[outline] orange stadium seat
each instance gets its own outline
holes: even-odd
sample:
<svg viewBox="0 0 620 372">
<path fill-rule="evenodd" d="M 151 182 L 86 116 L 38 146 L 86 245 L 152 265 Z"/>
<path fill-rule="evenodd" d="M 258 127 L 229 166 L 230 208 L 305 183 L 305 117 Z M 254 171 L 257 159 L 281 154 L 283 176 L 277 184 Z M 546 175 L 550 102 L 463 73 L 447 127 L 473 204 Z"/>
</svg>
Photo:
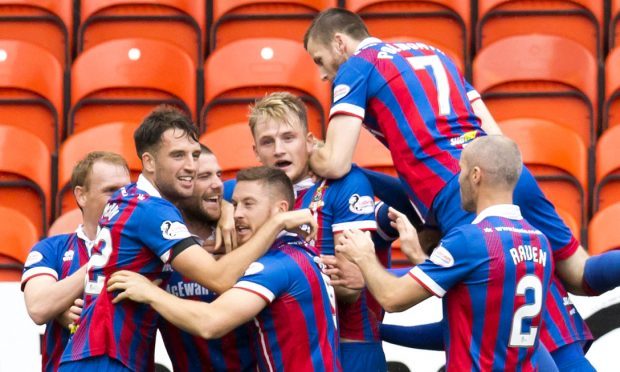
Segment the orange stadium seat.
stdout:
<svg viewBox="0 0 620 372">
<path fill-rule="evenodd" d="M 610 0 L 610 17 L 608 37 L 609 37 L 609 44 L 608 46 L 610 50 L 616 47 L 617 42 L 620 38 L 620 0 Z"/>
<path fill-rule="evenodd" d="M 590 53 L 580 45 L 568 39 L 555 36 L 539 35 L 507 37 L 482 49 L 476 57 L 473 64 L 474 85 L 482 95 L 490 111 L 498 121 L 522 117 L 526 112 L 528 117 L 553 121 L 576 132 L 587 146 L 592 146 L 595 141 L 597 96 L 597 63 Z"/>
<path fill-rule="evenodd" d="M 136 38 L 114 40 L 96 45 L 79 55 L 72 67 L 72 78 L 71 91 L 72 102 L 66 131 L 70 135 L 101 124 L 118 121 L 139 122 L 158 104 L 170 104 L 180 108 L 194 116 L 196 104 L 196 68 L 190 56 L 180 48 L 172 44 L 156 40 Z"/>
<path fill-rule="evenodd" d="M 605 131 L 599 139 L 596 148 L 596 154 L 595 179 L 596 183 L 594 188 L 593 207 L 594 212 L 605 208 L 613 204 L 620 202 L 620 158 L 617 153 L 620 149 L 620 126 L 616 126 Z"/>
<path fill-rule="evenodd" d="M 210 34 L 210 47 L 211 51 L 235 41 L 247 38 L 255 38 L 259 37 L 270 38 L 286 38 L 301 42 L 306 31 L 315 15 L 322 10 L 337 6 L 337 0 L 292 0 L 288 1 L 276 0 L 213 0 L 213 21 Z"/>
<path fill-rule="evenodd" d="M 360 15 L 369 29 L 371 35 L 385 39 L 396 39 L 403 36 L 408 38 L 427 42 L 441 49 L 446 53 L 454 55 L 461 65 L 469 66 L 469 36 L 471 12 L 469 1 L 455 0 L 396 1 L 376 0 L 346 0 L 346 8 Z"/>
<path fill-rule="evenodd" d="M 37 230 L 39 236 L 44 236 L 47 230 L 47 224 L 50 215 L 51 163 L 51 158 L 49 150 L 39 138 L 23 130 L 10 126 L 0 125 L 0 148 L 2 152 L 0 159 L 0 206 L 11 208 L 23 213 L 33 224 Z"/>
<path fill-rule="evenodd" d="M 64 234 L 70 233 L 74 232 L 79 225 L 83 223 L 83 218 L 81 210 L 78 208 L 76 208 L 62 214 L 54 221 L 49 229 L 48 234 L 49 237 Z"/>
<path fill-rule="evenodd" d="M 234 178 L 237 172 L 241 169 L 249 167 L 261 165 L 258 160 L 253 150 L 254 142 L 249 126 L 247 122 L 241 122 L 228 125 L 206 133 L 200 137 L 200 142 L 210 148 L 217 158 L 222 171 L 222 179 L 226 180 Z"/>
<path fill-rule="evenodd" d="M 523 160 L 535 177 L 546 196 L 558 209 L 562 209 L 574 217 L 579 233 L 585 225 L 587 206 L 587 173 L 588 155 L 585 145 L 579 136 L 572 131 L 553 122 L 538 119 L 522 118 L 503 121 L 499 123 L 503 133 L 517 142 L 522 153 Z"/>
<path fill-rule="evenodd" d="M 358 140 L 356 149 L 353 156 L 353 162 L 362 167 L 377 171 L 393 176 L 397 176 L 389 150 L 370 133 L 366 129 L 362 129 Z"/>
<path fill-rule="evenodd" d="M 121 155 L 127 161 L 131 174 L 132 181 L 136 181 L 142 169 L 140 160 L 137 155 L 133 135 L 139 123 L 117 122 L 103 125 L 88 129 L 70 136 L 61 146 L 59 156 L 58 191 L 55 210 L 57 215 L 77 207 L 70 185 L 71 174 L 75 165 L 91 151 L 110 151 Z"/>
<path fill-rule="evenodd" d="M 63 75 L 61 66 L 57 59 L 48 51 L 34 44 L 12 40 L 0 40 L 0 73 L 3 78 L 0 81 L 0 124 L 14 126 L 27 131 L 41 139 L 47 147 L 49 152 L 56 153 L 61 129 L 63 106 Z"/>
<path fill-rule="evenodd" d="M 541 34 L 561 36 L 580 44 L 599 60 L 603 57 L 602 53 L 603 37 L 602 28 L 604 16 L 603 0 L 549 0 L 543 1 L 521 0 L 478 0 L 478 24 L 476 30 L 476 49 L 481 49 L 501 39 L 512 36 L 530 34 Z"/>
<path fill-rule="evenodd" d="M 590 222 L 588 229 L 588 252 L 593 255 L 620 248 L 620 230 L 618 227 L 618 221 L 620 221 L 620 203 L 616 203 L 596 213 Z"/>
<path fill-rule="evenodd" d="M 32 246 L 38 241 L 38 237 L 37 230 L 28 217 L 16 210 L 6 207 L 0 206 L 0 235 L 2 238 L 0 245 L 0 282 L 13 281 L 20 282 L 24 263 Z"/>
<path fill-rule="evenodd" d="M 605 101 L 603 107 L 603 129 L 605 129 L 620 125 L 620 48 L 615 48 L 608 55 L 605 65 Z"/>
<path fill-rule="evenodd" d="M 556 212 L 557 212 L 559 216 L 569 228 L 575 237 L 579 239 L 581 233 L 580 229 L 580 225 L 572 214 L 566 211 L 561 208 L 556 208 Z"/>
<path fill-rule="evenodd" d="M 248 106 L 268 93 L 285 90 L 297 95 L 304 101 L 308 110 L 308 128 L 316 136 L 322 138 L 324 133 L 324 123 L 327 117 L 326 107 L 328 107 L 330 98 L 329 84 L 321 81 L 318 69 L 301 44 L 290 40 L 257 38 L 240 40 L 219 48 L 210 55 L 205 64 L 205 92 L 206 100 L 201 116 L 202 130 L 211 131 L 229 124 L 246 121 L 248 116 Z"/>
<path fill-rule="evenodd" d="M 206 2 L 193 0 L 81 0 L 81 21 L 77 36 L 77 49 L 78 53 L 106 41 L 131 37 L 141 37 L 169 42 L 185 50 L 193 59 L 198 67 L 202 65 L 204 45 L 203 37 L 206 33 Z"/>
<path fill-rule="evenodd" d="M 73 1 L 65 0 L 52 1 L 48 0 L 0 0 L 0 40 L 20 40 L 35 44 L 51 53 L 63 67 L 68 69 L 71 63 L 71 46 L 73 23 Z"/>
</svg>

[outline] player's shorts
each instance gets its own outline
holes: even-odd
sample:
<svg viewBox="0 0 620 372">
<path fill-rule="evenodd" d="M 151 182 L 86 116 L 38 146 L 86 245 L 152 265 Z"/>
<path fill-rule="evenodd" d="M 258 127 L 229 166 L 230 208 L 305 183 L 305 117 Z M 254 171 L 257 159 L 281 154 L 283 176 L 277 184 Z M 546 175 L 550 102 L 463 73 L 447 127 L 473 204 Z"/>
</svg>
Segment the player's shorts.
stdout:
<svg viewBox="0 0 620 372">
<path fill-rule="evenodd" d="M 341 342 L 340 346 L 341 364 L 344 372 L 387 372 L 387 365 L 384 352 L 380 342 Z"/>
<path fill-rule="evenodd" d="M 132 371 L 119 361 L 106 355 L 100 355 L 102 356 L 97 356 L 69 362 L 62 363 L 59 367 L 59 372 L 76 372 L 95 371 L 118 372 L 127 372 Z"/>
<path fill-rule="evenodd" d="M 565 372 L 584 372 L 597 371 L 585 357 L 584 352 L 581 345 L 577 343 L 573 343 L 571 344 L 565 345 L 551 353 L 551 355 L 560 371 Z"/>
<path fill-rule="evenodd" d="M 559 216 L 554 207 L 546 198 L 530 171 L 524 166 L 521 176 L 518 181 L 513 196 L 513 203 L 520 207 L 522 215 L 530 224 L 538 229 L 548 238 L 556 259 L 570 257 L 577 249 L 579 244 L 568 227 Z M 467 212 L 462 209 L 459 182 L 456 174 L 437 195 L 433 202 L 429 220 L 430 227 L 438 228 L 444 234 L 458 226 L 471 223 L 475 217 L 475 213 Z"/>
<path fill-rule="evenodd" d="M 541 342 L 540 342 L 538 347 L 536 353 L 535 357 L 537 358 L 538 366 L 538 371 L 545 372 L 559 372 L 554 360 L 549 352 Z"/>
</svg>

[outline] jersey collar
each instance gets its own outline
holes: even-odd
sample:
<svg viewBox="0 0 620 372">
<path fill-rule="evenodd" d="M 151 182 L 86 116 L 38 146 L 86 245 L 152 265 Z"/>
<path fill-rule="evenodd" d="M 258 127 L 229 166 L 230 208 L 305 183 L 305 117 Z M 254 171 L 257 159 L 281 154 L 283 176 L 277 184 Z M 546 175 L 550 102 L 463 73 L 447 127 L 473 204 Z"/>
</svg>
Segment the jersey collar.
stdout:
<svg viewBox="0 0 620 372">
<path fill-rule="evenodd" d="M 355 52 L 356 55 L 358 53 L 362 50 L 370 46 L 381 43 L 383 42 L 379 39 L 374 37 L 368 37 L 361 41 L 358 46 Z"/>
<path fill-rule="evenodd" d="M 137 188 L 147 193 L 151 196 L 161 197 L 160 193 L 150 181 L 142 174 L 140 174 L 138 178 L 138 180 L 136 184 Z"/>
<path fill-rule="evenodd" d="M 77 228 L 75 232 L 78 238 L 83 241 L 88 251 L 89 255 L 90 256 L 92 248 L 94 244 L 94 240 L 90 240 L 86 235 L 84 231 L 83 226 L 81 223 Z"/>
<path fill-rule="evenodd" d="M 523 219 L 519 206 L 511 204 L 497 204 L 499 205 L 494 205 L 483 210 L 474 220 L 471 224 L 477 224 L 486 218 L 494 216 L 507 218 L 513 220 L 519 220 Z"/>
<path fill-rule="evenodd" d="M 313 179 L 309 177 L 293 185 L 294 187 L 294 192 L 296 197 L 299 192 L 308 189 L 312 187 L 316 183 L 312 180 Z"/>
</svg>

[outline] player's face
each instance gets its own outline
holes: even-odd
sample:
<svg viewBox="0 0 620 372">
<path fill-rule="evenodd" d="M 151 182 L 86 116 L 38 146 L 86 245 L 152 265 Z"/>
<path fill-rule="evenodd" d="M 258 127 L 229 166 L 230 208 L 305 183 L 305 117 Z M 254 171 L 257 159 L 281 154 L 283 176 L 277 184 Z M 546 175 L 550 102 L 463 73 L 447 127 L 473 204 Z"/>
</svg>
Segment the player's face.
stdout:
<svg viewBox="0 0 620 372">
<path fill-rule="evenodd" d="M 208 224 L 216 222 L 220 218 L 221 210 L 221 203 L 223 188 L 223 184 L 221 178 L 221 169 L 215 156 L 212 154 L 201 153 L 198 163 L 193 195 L 191 198 L 183 199 L 178 205 L 188 217 L 195 219 Z"/>
<path fill-rule="evenodd" d="M 462 207 L 465 210 L 469 212 L 476 212 L 476 190 L 471 180 L 470 174 L 471 170 L 470 170 L 464 158 L 465 157 L 461 157 L 460 164 L 461 170 L 458 181 L 459 181 Z"/>
<path fill-rule="evenodd" d="M 347 58 L 346 54 L 340 51 L 337 47 L 336 40 L 328 44 L 324 44 L 311 38 L 309 38 L 307 46 L 307 50 L 310 55 L 317 66 L 319 67 L 321 79 L 328 81 L 333 81 L 341 64 L 345 62 Z"/>
<path fill-rule="evenodd" d="M 309 169 L 309 156 L 312 149 L 312 136 L 304 130 L 300 122 L 299 118 L 294 115 L 290 114 L 286 122 L 280 122 L 272 119 L 260 120 L 256 123 L 254 130 L 254 138 L 255 142 L 254 149 L 259 161 L 264 165 L 278 168 L 284 171 L 294 184 L 308 177 Z"/>
<path fill-rule="evenodd" d="M 242 181 L 236 183 L 232 198 L 235 208 L 234 217 L 238 244 L 243 244 L 249 240 L 253 235 L 276 211 L 272 202 L 268 188 L 260 181 Z"/>
<path fill-rule="evenodd" d="M 195 141 L 184 132 L 178 129 L 172 128 L 163 133 L 159 147 L 154 155 L 155 165 L 154 181 L 156 186 L 162 195 L 167 199 L 174 201 L 191 197 L 193 193 L 197 162 L 201 151 L 199 143 Z"/>
<path fill-rule="evenodd" d="M 82 195 L 79 202 L 83 210 L 84 218 L 85 222 L 96 224 L 103 211 L 106 204 L 113 193 L 122 187 L 130 183 L 129 171 L 125 167 L 104 161 L 96 161 L 93 165 Z"/>
</svg>

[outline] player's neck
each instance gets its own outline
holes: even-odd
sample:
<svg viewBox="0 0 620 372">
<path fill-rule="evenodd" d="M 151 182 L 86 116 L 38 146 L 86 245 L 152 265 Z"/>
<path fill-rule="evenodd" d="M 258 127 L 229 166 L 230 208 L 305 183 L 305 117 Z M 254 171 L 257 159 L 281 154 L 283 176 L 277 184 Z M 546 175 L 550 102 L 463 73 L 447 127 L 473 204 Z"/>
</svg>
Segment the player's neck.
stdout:
<svg viewBox="0 0 620 372">
<path fill-rule="evenodd" d="M 508 204 L 513 204 L 512 191 L 508 192 L 499 192 L 495 190 L 491 192 L 480 190 L 480 194 L 476 204 L 476 214 L 478 215 L 486 209 L 495 205 Z"/>
<path fill-rule="evenodd" d="M 89 223 L 89 222 L 85 220 L 83 224 L 82 229 L 87 238 L 91 241 L 95 239 L 97 232 L 98 223 Z"/>
<path fill-rule="evenodd" d="M 185 218 L 186 226 L 191 234 L 195 235 L 205 241 L 210 237 L 213 231 L 214 226 L 212 224 L 208 224 L 201 221 Z"/>
</svg>

